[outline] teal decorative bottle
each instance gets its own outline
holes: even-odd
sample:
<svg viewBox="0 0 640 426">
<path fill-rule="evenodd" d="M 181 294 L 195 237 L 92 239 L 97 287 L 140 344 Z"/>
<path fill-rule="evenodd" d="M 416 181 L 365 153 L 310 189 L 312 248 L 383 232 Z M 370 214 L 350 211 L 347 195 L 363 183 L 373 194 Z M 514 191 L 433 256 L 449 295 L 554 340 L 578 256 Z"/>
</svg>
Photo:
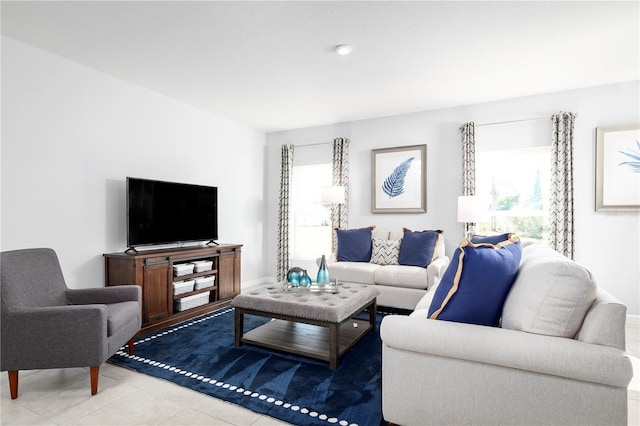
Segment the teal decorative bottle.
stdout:
<svg viewBox="0 0 640 426">
<path fill-rule="evenodd" d="M 289 286 L 292 287 L 299 287 L 300 283 L 300 279 L 302 275 L 302 269 L 298 267 L 294 267 L 290 269 L 289 270 L 287 274 L 287 281 Z"/>
<path fill-rule="evenodd" d="M 312 282 L 310 277 L 308 275 L 306 270 L 303 270 L 302 276 L 300 277 L 299 281 L 300 287 L 307 288 L 309 288 L 310 287 Z"/>
<path fill-rule="evenodd" d="M 328 285 L 329 285 L 330 281 L 329 271 L 327 267 L 325 255 L 322 255 L 321 261 L 317 275 L 317 285 L 322 288 Z"/>
</svg>

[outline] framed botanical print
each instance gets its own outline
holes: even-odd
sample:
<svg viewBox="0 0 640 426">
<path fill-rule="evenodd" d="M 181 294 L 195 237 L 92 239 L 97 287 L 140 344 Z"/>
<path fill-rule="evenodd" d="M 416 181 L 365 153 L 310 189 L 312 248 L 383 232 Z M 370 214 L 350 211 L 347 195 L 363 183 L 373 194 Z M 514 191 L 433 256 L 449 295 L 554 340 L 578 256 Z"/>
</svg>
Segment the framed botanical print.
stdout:
<svg viewBox="0 0 640 426">
<path fill-rule="evenodd" d="M 634 125 L 599 127 L 596 130 L 596 211 L 640 211 L 640 125 Z"/>
<path fill-rule="evenodd" d="M 372 213 L 426 213 L 426 145 L 414 145 L 410 146 L 397 147 L 372 150 Z"/>
</svg>

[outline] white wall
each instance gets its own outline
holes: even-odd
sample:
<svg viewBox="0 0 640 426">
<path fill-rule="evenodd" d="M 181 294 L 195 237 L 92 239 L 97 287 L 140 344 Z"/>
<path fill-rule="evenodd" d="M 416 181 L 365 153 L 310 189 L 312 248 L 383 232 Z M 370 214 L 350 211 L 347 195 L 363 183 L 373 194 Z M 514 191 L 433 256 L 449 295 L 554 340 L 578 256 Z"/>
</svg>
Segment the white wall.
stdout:
<svg viewBox="0 0 640 426">
<path fill-rule="evenodd" d="M 31 247 L 52 247 L 57 251 L 68 285 L 73 288 L 99 287 L 103 285 L 103 253 L 124 250 L 126 246 L 125 213 L 125 177 L 129 176 L 219 186 L 219 242 L 244 244 L 242 255 L 242 282 L 258 280 L 266 269 L 263 256 L 264 166 L 265 135 L 261 132 L 123 81 L 3 36 L 2 47 L 1 245 L 3 250 Z"/>
<path fill-rule="evenodd" d="M 374 224 L 381 228 L 399 230 L 404 226 L 414 229 L 444 229 L 448 254 L 452 253 L 463 234 L 462 225 L 456 222 L 456 198 L 462 191 L 460 125 L 469 121 L 483 123 L 540 117 L 550 117 L 554 112 L 565 111 L 577 112 L 574 155 L 575 195 L 576 260 L 589 268 L 600 285 L 612 293 L 627 305 L 629 314 L 640 315 L 640 219 L 639 212 L 595 212 L 595 127 L 632 123 L 639 121 L 639 81 L 627 83 L 430 111 L 267 134 L 267 191 L 265 197 L 267 201 L 267 242 L 268 265 L 275 265 L 276 245 L 276 224 L 278 199 L 280 145 L 285 143 L 298 144 L 329 141 L 336 137 L 351 138 L 350 161 L 350 196 L 349 227 L 359 227 Z M 415 144 L 427 144 L 427 214 L 372 214 L 370 189 L 371 175 L 371 149 Z M 268 273 L 275 275 L 274 267 Z"/>
</svg>

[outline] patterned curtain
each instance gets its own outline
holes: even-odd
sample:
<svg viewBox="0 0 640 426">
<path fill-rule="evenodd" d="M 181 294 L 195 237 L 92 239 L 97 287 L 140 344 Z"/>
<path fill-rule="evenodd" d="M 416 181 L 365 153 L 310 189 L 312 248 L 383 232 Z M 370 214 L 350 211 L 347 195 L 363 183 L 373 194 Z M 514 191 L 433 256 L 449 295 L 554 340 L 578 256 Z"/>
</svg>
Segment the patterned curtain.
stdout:
<svg viewBox="0 0 640 426">
<path fill-rule="evenodd" d="M 475 195 L 475 124 L 473 121 L 462 125 L 460 128 L 462 138 L 463 178 L 463 195 Z M 465 223 L 464 235 L 468 235 L 475 224 Z"/>
<path fill-rule="evenodd" d="M 338 186 L 343 186 L 345 189 L 345 200 L 343 204 L 332 204 L 331 209 L 332 230 L 336 228 L 344 229 L 347 227 L 348 217 L 349 183 L 349 139 L 337 138 L 333 141 L 333 185 Z M 336 248 L 337 242 L 336 237 L 336 233 L 332 231 L 332 252 L 336 253 Z"/>
<path fill-rule="evenodd" d="M 573 145 L 575 113 L 561 112 L 552 116 L 552 136 L 551 185 L 549 245 L 557 251 L 571 259 L 574 257 L 574 217 L 573 184 Z"/>
<path fill-rule="evenodd" d="M 290 267 L 291 260 L 289 234 L 289 220 L 290 188 L 292 183 L 293 169 L 294 145 L 282 145 L 281 152 L 281 163 L 280 186 L 279 200 L 278 223 L 277 260 L 277 280 L 280 281 L 286 279 L 286 274 Z"/>
</svg>

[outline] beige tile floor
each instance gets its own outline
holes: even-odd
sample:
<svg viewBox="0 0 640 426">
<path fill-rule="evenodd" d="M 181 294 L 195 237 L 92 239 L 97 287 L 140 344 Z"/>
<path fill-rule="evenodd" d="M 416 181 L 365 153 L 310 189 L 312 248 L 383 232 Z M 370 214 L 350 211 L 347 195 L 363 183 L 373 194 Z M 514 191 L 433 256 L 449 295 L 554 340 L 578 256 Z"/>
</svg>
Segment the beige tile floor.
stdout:
<svg viewBox="0 0 640 426">
<path fill-rule="evenodd" d="M 20 373 L 20 391 L 18 400 L 10 400 L 7 376 L 3 371 L 0 381 L 1 401 L 0 424 L 5 425 L 230 425 L 274 426 L 287 424 L 276 419 L 255 413 L 243 408 L 165 381 L 106 363 L 100 370 L 99 391 L 96 396 L 90 396 L 89 373 L 88 368 L 25 371 Z M 632 358 L 635 375 L 629 387 L 628 410 L 628 425 L 640 425 L 640 325 L 627 325 L 627 349 Z"/>
</svg>

